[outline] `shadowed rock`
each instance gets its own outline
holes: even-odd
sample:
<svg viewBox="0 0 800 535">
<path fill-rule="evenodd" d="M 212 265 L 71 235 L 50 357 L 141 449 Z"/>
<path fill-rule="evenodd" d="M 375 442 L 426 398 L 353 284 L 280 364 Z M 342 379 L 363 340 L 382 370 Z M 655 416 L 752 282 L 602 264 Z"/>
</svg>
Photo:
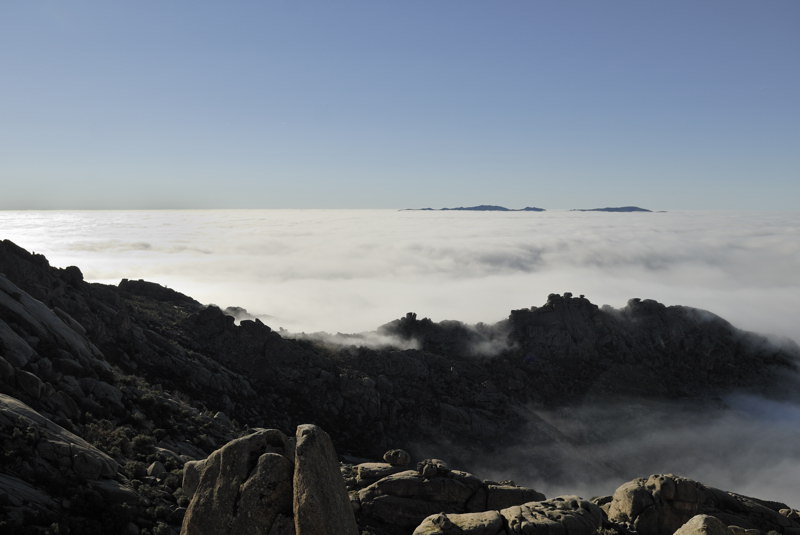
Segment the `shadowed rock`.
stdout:
<svg viewBox="0 0 800 535">
<path fill-rule="evenodd" d="M 442 513 L 429 516 L 414 530 L 413 535 L 448 535 L 452 534 L 475 535 L 494 535 L 505 534 L 503 516 L 497 511 L 488 511 L 477 513 L 455 514 L 446 514 Z"/>
<path fill-rule="evenodd" d="M 9 451 L 25 449 L 31 454 L 35 453 L 41 469 L 53 474 L 61 473 L 69 477 L 76 477 L 83 480 L 113 477 L 117 473 L 118 465 L 113 459 L 84 440 L 49 420 L 27 405 L 12 397 L 0 393 L 0 431 L 4 436 L 13 437 L 13 430 L 25 430 L 25 434 L 18 439 L 27 443 L 16 445 L 12 444 L 13 439 L 4 442 L 4 450 Z"/>
<path fill-rule="evenodd" d="M 599 506 L 575 496 L 565 496 L 547 500 L 530 502 L 496 511 L 490 511 L 462 514 L 448 514 L 442 513 L 430 516 L 424 520 L 414 531 L 414 535 L 447 535 L 452 534 L 491 535 L 592 535 L 603 523 L 603 513 Z"/>
<path fill-rule="evenodd" d="M 358 535 L 358 530 L 352 508 L 345 489 L 334 448 L 329 436 L 319 427 L 312 425 L 299 425 L 296 432 L 296 450 L 295 455 L 293 508 L 297 535 Z"/>
<path fill-rule="evenodd" d="M 695 516 L 703 514 L 716 517 L 727 526 L 736 526 L 742 529 L 758 529 L 765 533 L 769 531 L 800 534 L 800 519 L 792 516 L 794 512 L 784 504 L 760 500 L 705 486 L 698 482 L 669 474 L 633 480 L 624 484 L 617 489 L 610 503 L 604 506 L 610 521 L 630 526 L 642 535 L 671 535 Z"/>
<path fill-rule="evenodd" d="M 420 524 L 427 517 L 444 512 L 445 516 L 440 518 L 441 522 L 431 521 L 426 529 L 438 529 L 443 525 L 447 525 L 446 518 L 453 517 L 452 523 L 462 529 L 468 525 L 478 530 L 478 526 L 494 526 L 495 521 L 481 516 L 488 509 L 494 508 L 498 509 L 535 500 L 545 500 L 544 495 L 532 489 L 521 487 L 484 482 L 468 472 L 450 469 L 444 461 L 437 459 L 427 459 L 418 463 L 416 470 L 408 470 L 387 476 L 365 487 L 353 491 L 353 498 L 359 510 L 359 522 L 373 529 L 375 533 L 408 533 Z M 464 513 L 475 513 L 480 515 L 472 517 Z"/>
<path fill-rule="evenodd" d="M 731 535 L 727 526 L 720 520 L 712 516 L 706 515 L 696 515 L 676 531 L 674 535 Z"/>
<path fill-rule="evenodd" d="M 575 496 L 563 496 L 539 502 L 532 502 L 504 509 L 499 512 L 506 521 L 508 534 L 543 535 L 590 535 L 603 525 L 603 512 L 599 507 L 592 503 Z"/>
</svg>

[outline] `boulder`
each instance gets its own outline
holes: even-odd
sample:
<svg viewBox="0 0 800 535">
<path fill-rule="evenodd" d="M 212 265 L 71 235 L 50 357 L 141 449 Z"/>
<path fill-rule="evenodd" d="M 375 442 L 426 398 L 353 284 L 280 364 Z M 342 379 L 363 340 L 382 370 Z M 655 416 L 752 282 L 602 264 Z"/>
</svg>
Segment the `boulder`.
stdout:
<svg viewBox="0 0 800 535">
<path fill-rule="evenodd" d="M 673 475 L 653 475 L 646 479 L 642 478 L 625 483 L 616 490 L 608 510 L 608 518 L 615 522 L 628 524 L 642 535 L 671 535 L 691 518 L 699 513 L 707 494 L 704 486 L 697 482 Z"/>
<path fill-rule="evenodd" d="M 393 465 L 386 463 L 362 463 L 355 466 L 356 477 L 359 487 L 364 487 L 387 476 L 404 471 L 402 467 Z"/>
<path fill-rule="evenodd" d="M 603 525 L 604 516 L 602 510 L 595 504 L 576 496 L 563 496 L 548 500 L 528 503 L 503 509 L 499 512 L 505 520 L 508 534 L 541 535 L 591 535 Z"/>
<path fill-rule="evenodd" d="M 155 461 L 149 465 L 146 470 L 147 475 L 153 477 L 158 478 L 162 478 L 168 473 L 164 465 L 159 461 Z"/>
<path fill-rule="evenodd" d="M 296 448 L 295 452 L 293 510 L 297 535 L 358 535 L 359 532 L 341 473 L 333 444 L 328 434 L 315 425 L 299 425 L 296 431 Z"/>
<path fill-rule="evenodd" d="M 196 490 L 200 480 L 200 475 L 205 463 L 205 459 L 201 460 L 192 460 L 185 463 L 184 467 L 182 485 L 182 489 L 187 498 L 191 499 L 193 496 Z"/>
<path fill-rule="evenodd" d="M 386 452 L 383 456 L 384 461 L 385 461 L 392 466 L 399 467 L 405 467 L 411 465 L 411 455 L 406 451 L 402 449 L 393 449 Z"/>
<path fill-rule="evenodd" d="M 761 531 L 757 529 L 748 529 L 738 526 L 733 525 L 727 527 L 729 535 L 761 535 Z"/>
<path fill-rule="evenodd" d="M 498 510 L 502 508 L 537 500 L 545 500 L 544 495 L 532 489 L 521 487 L 484 483 L 472 474 L 449 468 L 446 462 L 438 459 L 426 459 L 417 464 L 417 470 L 407 470 L 386 476 L 355 492 L 360 521 L 383 530 L 398 528 L 398 532 L 415 528 L 428 517 L 442 512 L 448 518 L 453 515 L 485 512 L 490 509 Z M 436 526 L 445 525 L 444 518 L 439 521 L 430 520 L 425 529 L 432 529 Z M 471 522 L 470 517 L 464 516 L 459 522 Z M 491 501 L 492 507 L 486 507 Z"/>
<path fill-rule="evenodd" d="M 676 531 L 674 535 L 732 535 L 728 529 L 724 522 L 712 516 L 701 514 L 693 517 Z"/>
<path fill-rule="evenodd" d="M 695 516 L 702 514 L 714 516 L 728 526 L 736 526 L 744 530 L 755 529 L 765 532 L 776 531 L 780 533 L 800 532 L 800 522 L 780 512 L 788 507 L 784 504 L 760 500 L 705 486 L 695 481 L 673 475 L 652 475 L 648 479 L 643 478 L 629 481 L 618 488 L 607 506 L 608 518 L 613 522 L 627 525 L 642 535 L 671 535 Z"/>
<path fill-rule="evenodd" d="M 277 430 L 261 430 L 232 441 L 214 452 L 203 462 L 198 484 L 183 520 L 181 533 L 185 535 L 222 535 L 229 534 L 246 535 L 251 534 L 268 535 L 279 515 L 290 515 L 292 508 L 292 479 L 293 467 L 290 458 L 290 443 L 287 437 Z"/>
<path fill-rule="evenodd" d="M 485 510 L 498 510 L 515 505 L 536 501 L 542 501 L 546 499 L 545 495 L 533 489 L 511 485 L 498 485 L 488 484 Z"/>
<path fill-rule="evenodd" d="M 413 535 L 448 535 L 452 534 L 473 535 L 496 535 L 505 534 L 503 516 L 497 511 L 486 511 L 477 513 L 455 514 L 447 514 L 441 513 L 429 516 L 414 530 Z"/>
</svg>

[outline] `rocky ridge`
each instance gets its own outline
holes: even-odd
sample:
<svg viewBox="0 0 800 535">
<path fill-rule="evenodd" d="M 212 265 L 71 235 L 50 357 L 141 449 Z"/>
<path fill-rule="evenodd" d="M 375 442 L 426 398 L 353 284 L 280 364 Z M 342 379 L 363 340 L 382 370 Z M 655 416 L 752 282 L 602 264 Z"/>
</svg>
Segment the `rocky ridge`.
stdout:
<svg viewBox="0 0 800 535">
<path fill-rule="evenodd" d="M 177 533 L 193 509 L 203 510 L 197 490 L 214 451 L 259 429 L 275 429 L 255 458 L 270 454 L 257 472 L 287 487 L 285 475 L 292 471 L 292 508 L 276 504 L 277 531 L 309 516 L 302 511 L 331 493 L 314 490 L 318 481 L 331 480 L 330 461 L 308 480 L 308 492 L 297 494 L 297 445 L 274 436 L 295 437 L 297 427 L 311 423 L 327 431 L 340 456 L 376 459 L 391 446 L 404 446 L 412 453 L 396 453 L 384 463 L 350 463 L 343 466 L 343 485 L 362 533 L 410 533 L 430 515 L 445 515 L 429 522 L 437 529 L 466 522 L 494 529 L 500 516 L 503 530 L 511 529 L 511 518 L 534 518 L 538 509 L 521 505 L 544 500 L 535 490 L 483 480 L 434 460 L 410 469 L 410 457 L 425 458 L 429 449 L 459 443 L 463 448 L 442 450 L 459 464 L 460 450 L 489 455 L 499 444 L 514 444 L 522 417 L 543 442 L 561 443 L 571 438 L 525 411 L 531 406 L 568 406 L 604 398 L 720 401 L 720 394 L 736 388 L 779 396 L 790 391 L 798 353 L 796 345 L 775 346 L 759 335 L 744 333 L 710 313 L 635 299 L 621 312 L 597 307 L 583 297 L 551 294 L 544 306 L 516 311 L 496 325 L 469 326 L 456 322 L 435 322 L 410 314 L 381 328 L 396 338 L 417 340 L 418 350 L 340 347 L 284 338 L 258 320 L 236 321 L 217 307 L 205 306 L 184 295 L 151 282 L 123 280 L 117 287 L 86 283 L 78 267 L 52 268 L 46 259 L 4 241 L 0 245 L 0 431 L 4 443 L 0 480 L 0 529 L 20 533 Z M 773 520 L 769 529 L 788 534 L 793 527 Z M 386 515 L 413 513 L 400 523 Z M 783 505 L 776 510 L 791 520 L 791 509 Z M 488 513 L 484 519 L 456 516 Z M 519 514 L 502 512 L 519 506 Z M 251 503 L 241 496 L 234 503 Z"/>
</svg>

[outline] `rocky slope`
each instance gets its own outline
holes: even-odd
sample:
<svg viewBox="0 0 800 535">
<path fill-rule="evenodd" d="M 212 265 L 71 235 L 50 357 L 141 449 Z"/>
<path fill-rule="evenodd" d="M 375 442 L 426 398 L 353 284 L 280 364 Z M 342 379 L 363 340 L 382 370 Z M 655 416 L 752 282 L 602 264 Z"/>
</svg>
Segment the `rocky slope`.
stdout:
<svg viewBox="0 0 800 535">
<path fill-rule="evenodd" d="M 581 296 L 551 295 L 544 306 L 515 311 L 496 325 L 469 326 L 456 322 L 435 323 L 409 314 L 380 328 L 383 334 L 418 346 L 412 350 L 334 345 L 282 337 L 258 320 L 236 321 L 221 310 L 151 282 L 123 280 L 117 287 L 86 283 L 78 267 L 54 268 L 43 258 L 4 240 L 0 245 L 0 430 L 4 445 L 0 479 L 0 529 L 20 533 L 178 533 L 198 495 L 185 480 L 191 466 L 238 437 L 250 436 L 255 428 L 268 428 L 291 438 L 299 425 L 314 424 L 327 431 L 339 455 L 351 460 L 344 472 L 359 527 L 366 533 L 410 533 L 429 513 L 448 513 L 435 526 L 461 525 L 448 515 L 483 513 L 492 508 L 505 519 L 463 520 L 510 529 L 509 515 L 530 518 L 536 507 L 505 514 L 505 508 L 532 501 L 534 491 L 457 475 L 443 464 L 429 463 L 402 477 L 393 467 L 353 464 L 355 458 L 378 459 L 388 448 L 402 446 L 418 459 L 434 452 L 458 463 L 537 437 L 539 443 L 557 446 L 582 440 L 537 416 L 530 408 L 567 408 L 610 400 L 644 399 L 721 406 L 728 391 L 747 391 L 779 398 L 793 394 L 799 349 L 791 342 L 777 347 L 762 336 L 739 331 L 713 314 L 683 307 L 669 307 L 647 300 L 633 300 L 622 310 L 600 309 Z M 272 461 L 284 471 L 297 468 L 293 446 L 286 446 Z M 448 484 L 441 477 L 467 488 L 458 499 L 436 498 Z M 398 508 L 396 500 L 416 511 L 401 524 L 385 516 Z M 278 506 L 282 529 L 297 524 L 296 503 L 293 517 L 285 506 Z M 541 474 L 558 477 L 558 467 L 542 462 Z M 514 504 L 499 498 L 474 498 L 498 487 L 486 496 L 512 495 Z M 299 507 L 314 503 L 314 488 Z"/>
</svg>

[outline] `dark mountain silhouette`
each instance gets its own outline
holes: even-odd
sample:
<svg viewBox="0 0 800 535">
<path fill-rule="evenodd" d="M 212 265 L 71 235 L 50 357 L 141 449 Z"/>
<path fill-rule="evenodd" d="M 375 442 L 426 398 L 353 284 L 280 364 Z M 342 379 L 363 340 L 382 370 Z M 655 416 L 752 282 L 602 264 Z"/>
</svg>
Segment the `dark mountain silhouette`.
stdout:
<svg viewBox="0 0 800 535">
<path fill-rule="evenodd" d="M 574 209 L 570 211 L 578 211 L 585 212 L 589 211 L 608 212 L 653 212 L 650 210 L 646 209 L 635 206 L 625 206 L 621 207 L 607 207 L 603 208 L 583 209 Z"/>
</svg>

